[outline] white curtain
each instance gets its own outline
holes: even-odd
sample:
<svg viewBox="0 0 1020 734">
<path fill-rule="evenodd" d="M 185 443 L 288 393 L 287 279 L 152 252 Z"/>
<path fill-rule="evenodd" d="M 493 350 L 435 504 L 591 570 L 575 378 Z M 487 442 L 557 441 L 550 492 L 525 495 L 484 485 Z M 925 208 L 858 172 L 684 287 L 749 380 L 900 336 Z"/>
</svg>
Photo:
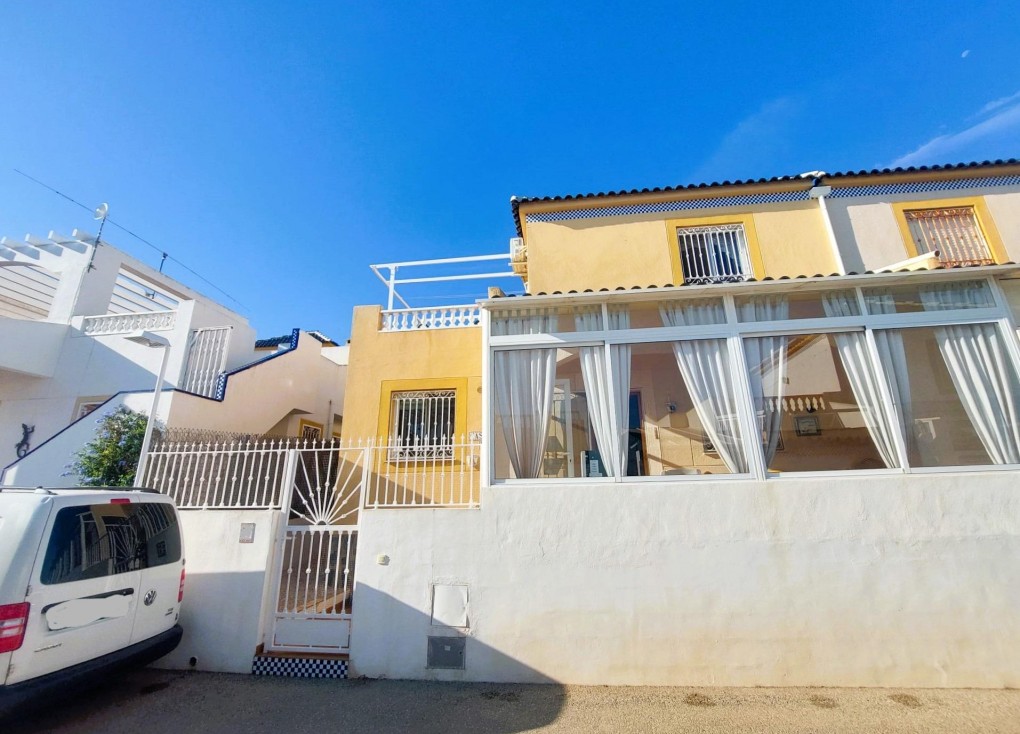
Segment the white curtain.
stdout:
<svg viewBox="0 0 1020 734">
<path fill-rule="evenodd" d="M 894 402 L 894 411 L 898 417 L 908 448 L 916 446 L 916 436 L 914 430 L 908 364 L 902 337 L 900 330 L 876 330 L 874 334 L 879 358 L 891 396 Z M 897 312 L 895 297 L 889 289 L 871 289 L 864 294 L 869 314 L 893 314 Z"/>
<path fill-rule="evenodd" d="M 762 442 L 766 466 L 772 463 L 779 444 L 782 413 L 783 386 L 786 373 L 786 364 L 788 336 L 764 336 L 744 339 L 744 346 L 750 370 L 749 377 L 752 401 L 761 430 Z M 739 306 L 741 322 L 757 322 L 787 319 L 789 314 L 788 300 L 783 296 L 765 296 L 752 298 Z"/>
<path fill-rule="evenodd" d="M 893 431 L 897 429 L 897 419 L 894 407 L 887 404 L 882 398 L 879 379 L 868 351 L 865 334 L 860 332 L 834 334 L 838 353 L 868 430 L 886 467 L 894 468 L 899 466 Z M 860 315 L 855 292 L 835 292 L 823 295 L 823 307 L 827 317 L 840 317 Z"/>
<path fill-rule="evenodd" d="M 679 369 L 703 428 L 703 429 L 731 473 L 746 473 L 748 468 L 739 426 L 738 403 L 730 377 L 732 373 L 727 345 L 723 338 L 672 342 Z M 726 319 L 721 303 L 712 302 L 685 305 L 673 304 L 660 304 L 660 314 L 664 325 L 674 327 L 721 323 Z"/>
<path fill-rule="evenodd" d="M 936 340 L 961 402 L 984 447 L 995 464 L 1020 464 L 1020 424 L 1017 412 L 1016 379 L 1013 368 L 994 323 L 937 326 L 934 330 Z M 945 310 L 953 303 L 979 296 L 974 289 L 954 288 L 950 286 L 921 288 L 921 299 L 926 310 Z"/>
<path fill-rule="evenodd" d="M 551 414 L 556 364 L 556 349 L 517 349 L 509 351 L 496 351 L 493 356 L 496 405 L 510 460 L 517 478 L 537 478 L 541 472 L 547 431 Z M 549 311 L 519 311 L 506 318 L 493 319 L 493 335 L 512 335 L 550 333 L 556 327 L 556 314 Z"/>
<path fill-rule="evenodd" d="M 626 476 L 631 360 L 631 347 L 627 345 L 612 345 L 610 349 L 610 375 L 606 373 L 605 346 L 581 347 L 579 351 L 589 415 L 605 468 L 609 476 Z M 574 316 L 577 331 L 592 331 L 601 329 L 601 306 L 578 309 Z M 608 308 L 608 329 L 627 329 L 630 325 L 628 306 Z M 615 422 L 610 407 L 609 376 L 612 378 L 615 414 Z"/>
</svg>

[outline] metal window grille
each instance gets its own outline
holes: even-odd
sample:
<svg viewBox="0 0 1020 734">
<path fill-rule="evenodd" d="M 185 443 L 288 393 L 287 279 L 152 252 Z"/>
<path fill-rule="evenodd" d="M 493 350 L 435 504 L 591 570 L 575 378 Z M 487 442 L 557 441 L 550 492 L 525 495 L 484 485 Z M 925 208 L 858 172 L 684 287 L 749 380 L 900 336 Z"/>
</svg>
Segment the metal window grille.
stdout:
<svg viewBox="0 0 1020 734">
<path fill-rule="evenodd" d="M 685 227 L 676 228 L 684 277 L 686 282 L 698 284 L 744 281 L 752 276 L 743 224 L 724 225 Z"/>
<path fill-rule="evenodd" d="M 911 236 L 917 246 L 919 254 L 937 252 L 941 263 L 952 265 L 995 264 L 990 251 L 978 224 L 973 207 L 944 208 L 906 211 L 905 214 Z"/>
<path fill-rule="evenodd" d="M 452 458 L 453 454 L 455 411 L 455 390 L 432 390 L 428 391 L 396 392 L 392 394 L 391 415 L 390 459 L 419 459 Z"/>
<path fill-rule="evenodd" d="M 186 373 L 180 387 L 189 392 L 207 397 L 214 397 L 218 376 L 225 369 L 232 327 L 216 327 L 196 330 L 191 333 L 187 360 L 188 358 Z"/>
</svg>

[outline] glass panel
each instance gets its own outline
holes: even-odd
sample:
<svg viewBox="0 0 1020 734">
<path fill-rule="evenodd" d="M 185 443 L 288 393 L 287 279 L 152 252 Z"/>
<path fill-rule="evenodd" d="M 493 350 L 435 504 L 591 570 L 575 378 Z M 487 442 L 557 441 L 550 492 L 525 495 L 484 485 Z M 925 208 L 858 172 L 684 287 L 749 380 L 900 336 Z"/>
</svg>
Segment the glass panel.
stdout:
<svg viewBox="0 0 1020 734">
<path fill-rule="evenodd" d="M 738 416 L 738 403 L 732 384 L 727 344 L 722 338 L 677 342 L 679 354 L 672 343 L 632 344 L 629 417 L 628 426 L 628 475 L 697 475 L 743 473 L 747 471 Z"/>
<path fill-rule="evenodd" d="M 532 473 L 532 478 L 562 478 L 607 475 L 597 454 L 594 434 L 591 429 L 581 367 L 580 348 L 567 349 L 533 349 L 494 353 L 495 381 L 493 393 L 508 392 L 503 399 L 497 393 L 494 403 L 494 475 L 497 480 L 518 478 L 517 466 L 523 474 Z M 543 374 L 547 369 L 552 379 L 552 391 L 547 409 L 542 398 L 545 382 Z M 540 377 L 538 386 L 529 383 L 536 374 Z M 511 386 L 508 391 L 500 387 L 500 381 Z M 537 455 L 537 465 L 533 459 Z"/>
<path fill-rule="evenodd" d="M 693 300 L 685 300 L 662 302 L 658 305 L 661 325 L 670 327 L 725 324 L 727 320 L 722 299 L 695 299 Z"/>
<path fill-rule="evenodd" d="M 992 323 L 877 331 L 876 336 L 883 365 L 906 437 L 909 465 L 923 467 L 1020 463 L 1020 432 L 1017 425 L 1018 381 L 997 329 Z"/>
<path fill-rule="evenodd" d="M 942 311 L 981 308 L 992 308 L 995 304 L 987 282 L 983 281 L 957 281 L 959 282 L 931 284 L 923 286 L 913 285 L 878 288 L 867 288 L 863 290 L 869 314 L 876 315 L 896 313 L 910 313 L 926 311 Z"/>
<path fill-rule="evenodd" d="M 599 331 L 603 329 L 601 305 L 597 304 L 589 307 L 564 306 L 560 307 L 508 309 L 494 310 L 491 316 L 491 334 L 497 336 L 560 333 L 569 333 L 581 331 Z"/>
<path fill-rule="evenodd" d="M 61 508 L 57 513 L 47 546 L 41 577 L 42 584 L 56 584 L 103 577 L 176 562 L 181 557 L 181 543 L 176 513 L 168 505 L 155 503 L 105 504 Z"/>
<path fill-rule="evenodd" d="M 860 309 L 856 293 L 852 290 L 790 293 L 780 297 L 786 300 L 788 311 L 784 318 L 795 319 L 852 316 L 860 315 Z M 748 322 L 763 320 L 763 315 L 768 315 L 768 310 L 763 314 L 761 308 L 754 308 L 765 299 L 775 299 L 774 296 L 737 297 L 736 302 L 738 318 L 741 322 Z"/>
<path fill-rule="evenodd" d="M 658 328 L 664 325 L 659 312 L 659 304 L 656 302 L 638 302 L 630 305 L 630 328 Z"/>
<path fill-rule="evenodd" d="M 752 396 L 767 466 L 770 472 L 791 472 L 883 468 L 897 465 L 891 418 L 877 388 L 877 378 L 862 331 L 848 333 L 749 338 L 744 340 Z"/>
</svg>

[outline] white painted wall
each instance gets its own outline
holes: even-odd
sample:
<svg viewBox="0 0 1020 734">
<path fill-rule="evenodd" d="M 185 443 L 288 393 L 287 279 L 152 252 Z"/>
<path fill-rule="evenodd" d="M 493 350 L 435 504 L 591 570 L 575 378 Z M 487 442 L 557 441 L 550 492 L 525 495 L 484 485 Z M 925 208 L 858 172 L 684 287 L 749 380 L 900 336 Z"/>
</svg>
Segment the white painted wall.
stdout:
<svg viewBox="0 0 1020 734">
<path fill-rule="evenodd" d="M 262 601 L 266 594 L 274 542 L 280 512 L 267 510 L 179 510 L 185 547 L 186 571 L 185 592 L 180 622 L 184 630 L 183 639 L 176 650 L 155 663 L 158 668 L 191 669 L 190 658 L 196 658 L 194 669 L 221 672 L 250 673 L 253 657 L 261 638 Z M 254 543 L 239 543 L 242 523 L 255 523 Z"/>
<path fill-rule="evenodd" d="M 502 486 L 483 490 L 481 510 L 376 510 L 364 512 L 359 540 L 351 657 L 355 673 L 372 677 L 642 685 L 1016 687 L 1020 679 L 1020 472 L 969 473 L 716 482 Z M 457 633 L 430 625 L 431 583 L 469 585 L 466 671 L 437 671 L 424 668 L 427 635 Z"/>
<path fill-rule="evenodd" d="M 0 354 L 0 370 L 17 372 L 35 378 L 52 376 L 56 368 L 59 356 L 69 329 L 68 325 L 64 324 L 0 317 L 0 344 L 6 345 Z"/>
<path fill-rule="evenodd" d="M 297 348 L 228 377 L 226 393 L 223 403 L 181 394 L 176 396 L 170 416 L 170 425 L 230 432 L 267 433 L 282 420 L 295 425 L 288 435 L 295 436 L 298 417 L 329 426 L 330 403 L 334 414 L 341 413 L 346 366 L 322 355 L 322 343 L 306 333 L 301 333 Z"/>
<path fill-rule="evenodd" d="M 0 486 L 25 486 L 66 487 L 80 485 L 80 478 L 69 470 L 69 466 L 80 449 L 95 437 L 98 419 L 122 405 L 148 415 L 152 402 L 152 390 L 148 392 L 121 394 L 91 414 L 77 421 L 65 430 L 52 437 L 39 437 L 37 433 L 32 436 L 32 447 L 39 447 L 39 451 L 30 454 L 5 470 L 0 477 Z M 157 419 L 165 422 L 174 393 L 170 391 L 163 391 L 157 411 Z"/>
<path fill-rule="evenodd" d="M 51 323 L 58 313 L 64 320 L 63 324 L 0 319 L 0 330 L 8 346 L 0 357 L 0 468 L 16 460 L 15 445 L 21 440 L 23 423 L 35 427 L 30 446 L 37 447 L 76 419 L 76 405 L 83 400 L 101 400 L 122 391 L 152 390 L 163 356 L 162 351 L 131 342 L 122 335 L 86 336 L 81 330 L 83 317 L 106 313 L 118 271 L 124 266 L 180 298 L 174 329 L 160 332 L 171 344 L 165 379 L 168 386 L 177 386 L 186 367 L 190 333 L 193 329 L 214 326 L 232 327 L 227 363 L 228 370 L 250 361 L 255 335 L 246 319 L 107 244 L 96 249 L 91 269 L 86 271 L 92 251 L 89 246 L 56 254 L 40 251 L 48 267 L 61 270 L 61 291 L 51 310 Z M 54 464 L 52 457 L 43 462 Z"/>
<path fill-rule="evenodd" d="M 1011 261 L 1020 263 L 1020 186 L 996 186 L 925 193 L 839 198 L 827 198 L 827 206 L 842 259 L 847 271 L 858 272 L 880 269 L 906 259 L 908 255 L 895 215 L 890 205 L 894 203 L 983 196 Z"/>
</svg>

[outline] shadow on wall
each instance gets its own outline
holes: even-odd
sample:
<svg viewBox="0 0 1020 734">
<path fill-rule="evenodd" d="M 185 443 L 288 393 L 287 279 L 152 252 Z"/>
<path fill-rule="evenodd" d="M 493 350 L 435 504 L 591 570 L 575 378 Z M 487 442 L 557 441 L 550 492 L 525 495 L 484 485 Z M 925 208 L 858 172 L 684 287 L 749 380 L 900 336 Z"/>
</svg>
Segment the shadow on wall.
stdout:
<svg viewBox="0 0 1020 734">
<path fill-rule="evenodd" d="M 459 592 L 467 593 L 469 585 L 453 582 L 449 584 L 436 583 L 434 587 L 435 600 L 423 598 L 423 607 L 433 605 L 432 616 L 364 583 L 357 583 L 354 594 L 355 624 L 363 626 L 353 632 L 351 656 L 355 673 L 369 677 L 387 677 L 458 681 L 557 683 L 554 679 L 523 663 L 479 641 L 473 634 L 470 601 L 462 606 L 457 598 Z M 464 627 L 456 627 L 441 623 L 449 620 L 463 613 Z M 433 649 L 433 665 L 429 664 L 429 643 L 441 649 Z M 458 658 L 456 646 L 463 642 L 463 656 Z M 434 638 L 449 638 L 454 643 L 437 643 Z M 417 638 L 418 644 L 406 645 L 408 637 Z M 426 596 L 431 592 L 426 584 L 423 592 Z M 453 646 L 452 650 L 442 649 L 448 645 Z M 398 629 L 401 635 L 391 634 Z"/>
<path fill-rule="evenodd" d="M 189 571 L 186 578 L 184 598 L 179 622 L 184 630 L 183 638 L 176 649 L 153 664 L 157 668 L 219 672 L 250 673 L 253 655 L 260 641 L 259 630 L 262 597 L 266 574 L 259 572 L 195 573 Z"/>
</svg>

